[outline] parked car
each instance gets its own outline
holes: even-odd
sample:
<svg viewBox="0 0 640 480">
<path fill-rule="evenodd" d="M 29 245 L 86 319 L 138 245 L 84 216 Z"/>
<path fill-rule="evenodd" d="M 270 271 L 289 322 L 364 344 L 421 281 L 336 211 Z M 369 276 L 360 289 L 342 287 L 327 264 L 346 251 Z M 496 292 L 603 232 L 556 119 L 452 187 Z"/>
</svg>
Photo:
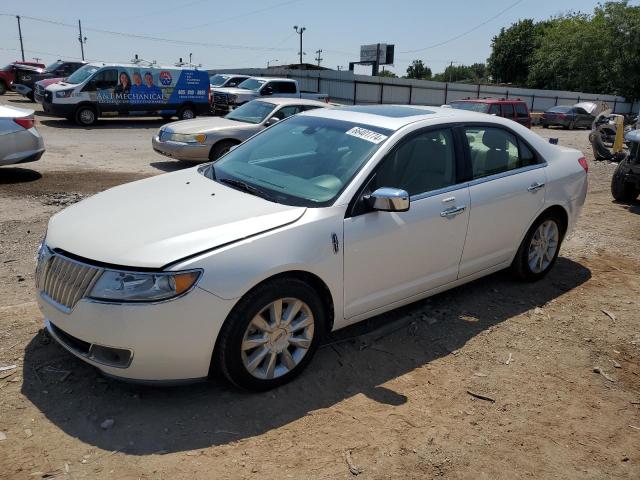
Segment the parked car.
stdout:
<svg viewBox="0 0 640 480">
<path fill-rule="evenodd" d="M 484 98 L 480 99 L 467 99 L 450 102 L 449 106 L 453 108 L 466 110 L 498 116 L 515 121 L 529 128 L 531 127 L 531 116 L 526 102 L 519 99 L 491 98 Z"/>
<path fill-rule="evenodd" d="M 64 81 L 66 78 L 49 78 L 37 81 L 34 86 L 34 98 L 35 102 L 42 104 L 44 101 L 46 88 L 47 86 L 56 84 Z"/>
<path fill-rule="evenodd" d="M 213 109 L 215 113 L 225 113 L 249 101 L 266 96 L 270 97 L 301 98 L 320 101 L 329 101 L 328 94 L 300 91 L 297 80 L 284 78 L 250 77 L 242 82 L 235 88 L 213 88 Z"/>
<path fill-rule="evenodd" d="M 572 130 L 576 128 L 591 128 L 596 116 L 591 114 L 581 106 L 575 105 L 573 106 L 556 106 L 551 108 L 544 112 L 540 120 L 540 122 L 543 128 L 548 128 L 551 126 L 560 126 L 566 129 Z"/>
<path fill-rule="evenodd" d="M 611 193 L 615 200 L 623 202 L 630 202 L 636 200 L 640 194 L 640 130 L 632 130 L 625 135 L 625 140 L 629 147 L 628 153 L 621 159 L 612 176 L 611 185 Z"/>
<path fill-rule="evenodd" d="M 43 105 L 45 112 L 64 117 L 83 126 L 93 125 L 102 114 L 133 115 L 159 115 L 166 119 L 176 115 L 181 119 L 194 118 L 197 114 L 209 111 L 209 80 L 207 72 L 176 67 L 159 67 L 155 65 L 137 64 L 116 64 L 92 63 L 84 66 L 75 72 L 64 81 L 46 87 Z"/>
<path fill-rule="evenodd" d="M 210 76 L 210 82 L 211 88 L 236 87 L 242 82 L 251 77 L 248 75 L 230 73 L 228 74 L 215 74 Z"/>
<path fill-rule="evenodd" d="M 4 105 L 0 105 L 0 166 L 4 165 L 31 162 L 36 161 L 40 159 L 45 150 L 43 139 L 35 127 L 34 111 Z"/>
<path fill-rule="evenodd" d="M 0 69 L 0 96 L 7 92 L 6 91 L 10 90 L 14 81 L 22 76 L 28 76 L 35 72 L 38 72 L 45 68 L 44 64 L 33 62 L 20 62 L 16 61 L 11 63 Z"/>
<path fill-rule="evenodd" d="M 35 83 L 41 80 L 57 78 L 63 78 L 67 77 L 86 64 L 87 62 L 58 60 L 48 66 L 44 70 L 22 78 L 21 80 L 14 82 L 11 89 L 24 96 L 35 102 L 34 93 L 35 95 Z"/>
<path fill-rule="evenodd" d="M 199 119 L 174 122 L 161 127 L 152 140 L 152 144 L 155 151 L 169 157 L 181 160 L 198 161 L 216 160 L 234 147 L 252 136 L 256 133 L 283 119 L 295 114 L 312 109 L 326 107 L 327 103 L 310 100 L 287 98 L 270 98 L 263 100 L 254 100 L 244 104 L 224 117 L 205 117 Z"/>
<path fill-rule="evenodd" d="M 289 381 L 305 368 L 326 333 L 510 267 L 519 279 L 541 280 L 553 267 L 565 235 L 574 227 L 587 192 L 587 163 L 580 151 L 551 144 L 521 125 L 502 118 L 453 109 L 386 105 L 317 109 L 289 117 L 254 136 L 215 162 L 122 185 L 88 198 L 52 216 L 38 255 L 36 276 L 37 298 L 49 333 L 69 351 L 109 375 L 134 380 L 163 381 L 194 380 L 219 371 L 236 385 L 262 391 Z"/>
</svg>

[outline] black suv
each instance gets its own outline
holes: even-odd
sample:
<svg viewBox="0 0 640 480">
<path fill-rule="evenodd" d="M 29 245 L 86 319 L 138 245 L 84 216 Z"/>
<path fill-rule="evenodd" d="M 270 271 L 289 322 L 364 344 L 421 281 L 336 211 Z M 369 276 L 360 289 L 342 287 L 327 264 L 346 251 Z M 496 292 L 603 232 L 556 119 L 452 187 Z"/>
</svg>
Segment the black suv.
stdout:
<svg viewBox="0 0 640 480">
<path fill-rule="evenodd" d="M 635 200 L 640 194 L 640 130 L 634 130 L 629 132 L 625 136 L 625 141 L 629 146 L 629 153 L 619 164 L 613 174 L 611 185 L 611 191 L 614 199 L 618 201 L 629 202 Z"/>
<path fill-rule="evenodd" d="M 35 83 L 41 80 L 52 78 L 65 78 L 69 76 L 78 69 L 86 64 L 86 62 L 57 60 L 56 62 L 46 67 L 42 73 L 33 73 L 27 77 L 21 78 L 17 78 L 14 83 L 25 85 L 32 90 L 26 96 L 32 101 L 34 101 L 34 97 Z"/>
</svg>

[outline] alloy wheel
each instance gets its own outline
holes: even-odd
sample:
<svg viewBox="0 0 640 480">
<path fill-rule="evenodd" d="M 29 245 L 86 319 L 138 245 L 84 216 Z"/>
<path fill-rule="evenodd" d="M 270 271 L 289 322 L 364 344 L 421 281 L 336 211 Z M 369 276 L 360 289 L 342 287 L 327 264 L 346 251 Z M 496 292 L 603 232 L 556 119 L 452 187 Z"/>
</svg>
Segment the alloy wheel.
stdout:
<svg viewBox="0 0 640 480">
<path fill-rule="evenodd" d="M 295 298 L 282 298 L 274 301 L 263 308 L 250 322 L 244 334 L 241 346 L 242 363 L 249 374 L 260 379 L 273 379 L 283 376 L 295 368 L 303 359 L 311 346 L 314 333 L 314 318 L 311 309 L 305 302 Z"/>
<path fill-rule="evenodd" d="M 551 220 L 546 220 L 537 228 L 533 236 L 529 245 L 528 256 L 527 258 L 529 267 L 533 273 L 540 273 L 547 269 L 552 262 L 559 246 L 559 230 L 555 221 Z"/>
</svg>

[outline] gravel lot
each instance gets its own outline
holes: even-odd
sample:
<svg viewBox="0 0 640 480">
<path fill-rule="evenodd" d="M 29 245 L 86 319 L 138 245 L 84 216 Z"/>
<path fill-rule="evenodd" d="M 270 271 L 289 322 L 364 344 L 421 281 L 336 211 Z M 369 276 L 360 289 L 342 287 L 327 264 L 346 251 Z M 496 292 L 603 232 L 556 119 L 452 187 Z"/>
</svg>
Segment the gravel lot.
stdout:
<svg viewBox="0 0 640 480">
<path fill-rule="evenodd" d="M 544 281 L 534 284 L 516 283 L 504 272 L 351 327 L 331 337 L 299 380 L 274 391 L 260 394 L 240 393 L 221 381 L 179 388 L 148 388 L 110 381 L 45 338 L 33 291 L 34 254 L 50 216 L 71 203 L 114 185 L 186 167 L 152 152 L 150 140 L 162 120 L 109 119 L 90 129 L 75 127 L 65 121 L 38 115 L 38 126 L 48 150 L 40 162 L 0 169 L 0 367 L 17 366 L 0 372 L 0 478 L 204 478 L 354 478 L 431 478 L 435 477 L 481 479 L 545 478 L 573 479 L 640 478 L 640 204 L 624 205 L 612 202 L 608 186 L 615 164 L 593 161 L 585 131 L 535 130 L 541 135 L 559 137 L 561 144 L 584 150 L 590 165 L 590 192 L 578 228 L 564 244 L 557 266 Z M 29 108 L 16 95 L 5 95 L 1 102 Z M 491 398 L 483 401 L 468 392 Z"/>
</svg>

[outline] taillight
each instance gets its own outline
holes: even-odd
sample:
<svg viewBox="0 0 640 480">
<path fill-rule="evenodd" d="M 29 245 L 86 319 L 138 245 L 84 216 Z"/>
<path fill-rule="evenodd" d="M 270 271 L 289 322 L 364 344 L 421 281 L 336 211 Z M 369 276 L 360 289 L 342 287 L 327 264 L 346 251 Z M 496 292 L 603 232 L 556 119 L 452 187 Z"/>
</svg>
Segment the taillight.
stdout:
<svg viewBox="0 0 640 480">
<path fill-rule="evenodd" d="M 585 157 L 582 157 L 578 159 L 578 162 L 582 167 L 585 171 L 587 174 L 589 169 L 587 161 Z"/>
<path fill-rule="evenodd" d="M 27 117 L 22 117 L 14 118 L 13 121 L 17 124 L 26 129 L 30 129 L 34 127 L 34 123 L 35 123 L 34 117 L 29 116 Z"/>
<path fill-rule="evenodd" d="M 566 115 L 564 114 L 559 114 L 558 113 L 557 118 L 560 119 L 564 120 L 566 117 Z"/>
</svg>

